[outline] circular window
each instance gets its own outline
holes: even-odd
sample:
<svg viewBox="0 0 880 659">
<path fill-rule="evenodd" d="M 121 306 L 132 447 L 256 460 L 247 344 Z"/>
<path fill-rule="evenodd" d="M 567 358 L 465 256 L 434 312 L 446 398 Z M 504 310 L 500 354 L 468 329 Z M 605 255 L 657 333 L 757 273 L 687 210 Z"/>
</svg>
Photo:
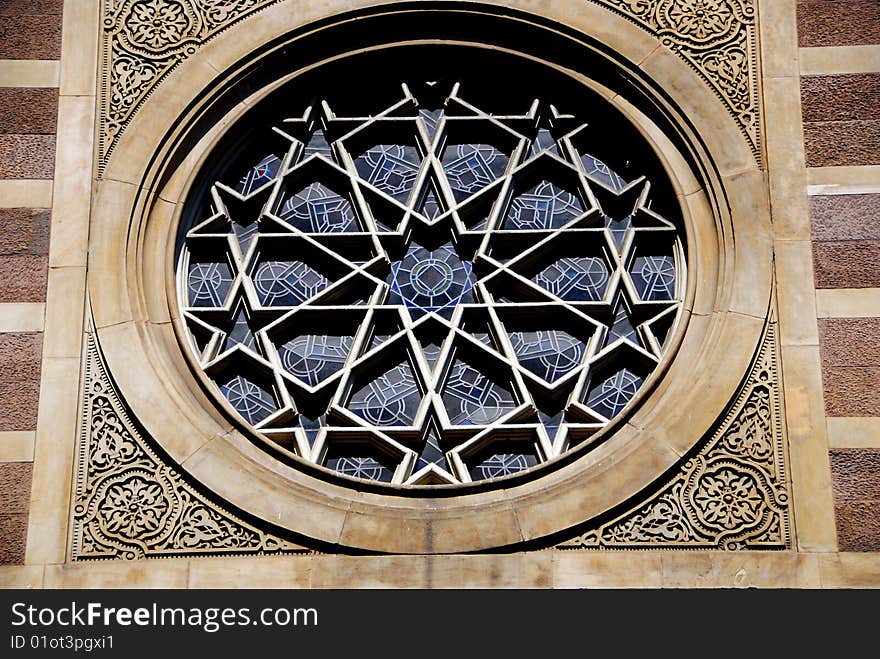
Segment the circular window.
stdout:
<svg viewBox="0 0 880 659">
<path fill-rule="evenodd" d="M 507 54 L 454 45 L 397 46 L 351 56 L 319 67 L 282 86 L 234 126 L 210 153 L 185 208 L 178 241 L 177 292 L 190 352 L 222 405 L 259 436 L 274 455 L 313 464 L 350 477 L 407 486 L 455 484 L 504 478 L 546 463 L 578 446 L 598 445 L 637 402 L 664 356 L 682 307 L 686 277 L 681 210 L 658 158 L 642 135 L 595 91 L 562 71 Z"/>
</svg>

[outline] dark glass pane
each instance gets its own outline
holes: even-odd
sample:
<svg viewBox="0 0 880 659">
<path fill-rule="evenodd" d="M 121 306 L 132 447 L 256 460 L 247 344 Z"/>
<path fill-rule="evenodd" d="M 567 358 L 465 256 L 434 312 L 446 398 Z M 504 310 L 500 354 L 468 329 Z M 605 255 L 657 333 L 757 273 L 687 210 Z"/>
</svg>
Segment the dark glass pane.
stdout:
<svg viewBox="0 0 880 659">
<path fill-rule="evenodd" d="M 344 365 L 353 343 L 353 337 L 349 336 L 323 335 L 302 335 L 285 343 L 278 348 L 278 352 L 282 365 L 286 371 L 312 386 L 317 385 L 341 369 Z"/>
<path fill-rule="evenodd" d="M 244 377 L 239 375 L 234 377 L 221 386 L 222 393 L 234 408 L 251 424 L 259 423 L 277 410 L 273 396 L 270 392 Z"/>
<path fill-rule="evenodd" d="M 442 398 L 451 422 L 455 425 L 490 424 L 517 406 L 516 402 L 509 391 L 491 380 L 474 368 L 459 360 L 454 365 L 444 388 Z"/>
<path fill-rule="evenodd" d="M 332 233 L 358 230 L 353 208 L 350 202 L 320 183 L 315 182 L 290 197 L 284 202 L 279 215 L 282 219 L 304 232 L 311 233 Z"/>
<path fill-rule="evenodd" d="M 266 261 L 259 265 L 254 275 L 253 279 L 259 300 L 265 306 L 292 306 L 297 305 L 311 298 L 329 285 L 329 280 L 306 264 L 299 261 Z"/>
<path fill-rule="evenodd" d="M 608 268 L 603 260 L 597 257 L 568 257 L 559 259 L 533 277 L 533 281 L 557 297 L 567 301 L 594 301 L 602 299 L 608 284 L 609 276 Z"/>
<path fill-rule="evenodd" d="M 438 439 L 432 429 L 428 432 L 423 444 L 417 461 L 416 471 L 432 464 L 447 471 L 450 471 L 444 451 L 440 448 Z"/>
<path fill-rule="evenodd" d="M 637 291 L 642 300 L 650 301 L 673 300 L 675 295 L 675 264 L 672 256 L 637 256 L 634 260 L 630 272 Z"/>
<path fill-rule="evenodd" d="M 587 399 L 587 405 L 609 419 L 617 415 L 629 402 L 636 394 L 643 381 L 641 377 L 624 368 L 601 382 L 590 389 Z"/>
<path fill-rule="evenodd" d="M 549 181 L 545 181 L 540 183 L 513 199 L 508 209 L 503 228 L 510 229 L 530 230 L 553 229 L 561 227 L 583 213 L 583 208 L 579 200 L 573 195 Z"/>
<path fill-rule="evenodd" d="M 257 352 L 256 340 L 250 327 L 248 319 L 244 309 L 240 309 L 235 318 L 233 326 L 228 334 L 223 350 L 228 350 L 239 344 Z"/>
<path fill-rule="evenodd" d="M 224 263 L 196 263 L 190 262 L 187 281 L 189 305 L 195 307 L 221 307 L 231 287 L 232 279 L 230 267 Z"/>
<path fill-rule="evenodd" d="M 562 330 L 542 330 L 535 331 L 510 332 L 509 336 L 515 353 L 522 366 L 547 382 L 554 382 L 581 365 L 587 348 L 584 343 Z"/>
<path fill-rule="evenodd" d="M 412 372 L 408 364 L 402 363 L 389 370 L 352 395 L 348 408 L 357 415 L 377 426 L 406 426 L 412 423 L 421 400 L 421 395 Z"/>
<path fill-rule="evenodd" d="M 461 201 L 481 190 L 493 181 L 504 175 L 509 161 L 507 155 L 489 144 L 462 144 L 447 147 L 444 151 L 442 159 L 443 169 L 456 201 Z"/>
</svg>

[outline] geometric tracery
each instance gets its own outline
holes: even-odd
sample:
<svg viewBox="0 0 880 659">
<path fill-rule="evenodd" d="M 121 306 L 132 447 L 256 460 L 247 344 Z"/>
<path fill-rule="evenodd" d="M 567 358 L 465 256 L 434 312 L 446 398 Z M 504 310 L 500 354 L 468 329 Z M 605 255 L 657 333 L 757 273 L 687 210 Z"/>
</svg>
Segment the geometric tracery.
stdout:
<svg viewBox="0 0 880 659">
<path fill-rule="evenodd" d="M 464 99 L 459 85 L 451 85 L 439 104 L 436 88 L 424 105 L 406 84 L 387 111 L 361 118 L 336 115 L 327 103 L 312 103 L 300 117 L 285 119 L 267 156 L 242 164 L 252 168 L 233 182 L 215 181 L 211 198 L 223 204 L 184 232 L 179 272 L 183 314 L 205 371 L 243 420 L 268 437 L 299 437 L 278 445 L 295 455 L 351 477 L 416 486 L 502 478 L 544 462 L 569 449 L 566 428 L 581 423 L 585 413 L 601 425 L 627 407 L 662 357 L 665 337 L 678 312 L 685 289 L 683 247 L 675 218 L 662 218 L 651 209 L 651 187 L 643 176 L 625 180 L 589 151 L 589 127 L 538 98 L 523 115 L 487 114 Z M 236 224 L 247 228 L 247 244 L 242 244 Z M 511 423 L 517 432 L 492 432 Z M 219 221 L 230 212 L 236 222 Z"/>
</svg>

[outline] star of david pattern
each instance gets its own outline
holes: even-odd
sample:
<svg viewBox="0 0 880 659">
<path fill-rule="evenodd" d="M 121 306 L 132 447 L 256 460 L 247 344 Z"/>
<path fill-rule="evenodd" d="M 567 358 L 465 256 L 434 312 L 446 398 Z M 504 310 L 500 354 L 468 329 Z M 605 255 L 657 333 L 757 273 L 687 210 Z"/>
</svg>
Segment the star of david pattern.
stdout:
<svg viewBox="0 0 880 659">
<path fill-rule="evenodd" d="M 367 118 L 336 115 L 324 101 L 268 130 L 266 156 L 241 164 L 230 180 L 215 180 L 206 194 L 208 212 L 183 230 L 177 293 L 194 355 L 228 408 L 278 447 L 277 452 L 359 479 L 414 486 L 501 479 L 535 467 L 591 439 L 632 403 L 662 358 L 681 308 L 686 272 L 678 219 L 653 211 L 651 181 L 637 174 L 619 175 L 590 153 L 590 140 L 601 139 L 602 126 L 591 126 L 537 98 L 525 115 L 489 114 L 469 103 L 456 83 L 438 105 L 436 88 L 429 106 L 403 84 L 398 102 Z"/>
</svg>

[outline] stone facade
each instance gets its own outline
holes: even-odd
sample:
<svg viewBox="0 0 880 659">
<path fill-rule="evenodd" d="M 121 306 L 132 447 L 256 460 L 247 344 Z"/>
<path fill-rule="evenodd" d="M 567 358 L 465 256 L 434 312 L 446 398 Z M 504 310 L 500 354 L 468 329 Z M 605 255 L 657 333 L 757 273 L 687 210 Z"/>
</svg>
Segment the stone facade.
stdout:
<svg viewBox="0 0 880 659">
<path fill-rule="evenodd" d="M 269 58 L 273 39 L 298 39 L 299 28 L 355 8 L 365 18 L 378 6 L 394 11 L 395 2 L 305 3 L 288 0 L 160 0 L 6 1 L 0 9 L 0 342 L 0 582 L 5 587 L 223 586 L 352 587 L 880 587 L 880 403 L 880 324 L 880 115 L 880 10 L 876 2 L 729 0 L 709 1 L 560 0 L 544 3 L 498 0 L 478 9 L 489 16 L 499 5 L 538 25 L 556 25 L 599 42 L 649 90 L 654 83 L 668 92 L 670 122 L 705 150 L 690 155 L 712 174 L 696 177 L 657 124 L 645 121 L 643 129 L 664 153 L 693 230 L 696 277 L 681 349 L 652 396 L 600 450 L 499 496 L 486 492 L 412 502 L 368 491 L 358 493 L 280 468 L 253 452 L 239 429 L 216 411 L 180 351 L 163 278 L 169 239 L 200 156 L 261 92 L 258 85 L 227 99 L 222 85 L 252 58 Z M 126 495 L 157 522 L 118 522 Z M 178 144 L 196 136 L 191 158 L 179 159 Z M 200 134 L 193 127 L 213 117 L 217 127 Z M 623 94 L 620 107 L 638 118 L 638 111 Z M 451 1 L 445 10 L 455 11 L 471 3 Z M 161 28 L 146 14 L 161 11 Z M 739 495 L 722 498 L 734 482 Z M 351 556 L 352 548 L 377 555 Z"/>
</svg>

